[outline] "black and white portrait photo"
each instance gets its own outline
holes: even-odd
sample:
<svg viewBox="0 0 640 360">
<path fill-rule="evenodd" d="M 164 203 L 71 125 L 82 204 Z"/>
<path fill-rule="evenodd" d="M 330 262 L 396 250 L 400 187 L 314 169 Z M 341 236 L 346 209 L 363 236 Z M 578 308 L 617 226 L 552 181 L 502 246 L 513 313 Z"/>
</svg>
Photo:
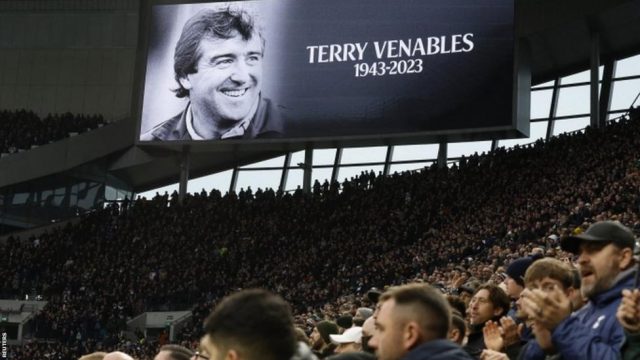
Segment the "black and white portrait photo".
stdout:
<svg viewBox="0 0 640 360">
<path fill-rule="evenodd" d="M 167 94 L 150 95 L 166 88 L 146 88 L 145 104 L 151 109 L 144 112 L 142 130 L 140 139 L 150 141 L 275 138 L 282 136 L 283 126 L 280 112 L 262 92 L 264 77 L 264 58 L 266 42 L 257 17 L 253 13 L 256 9 L 252 2 L 232 2 L 206 6 L 200 9 L 196 5 L 181 9 L 183 14 L 189 10 L 197 10 L 183 25 L 171 57 L 166 57 L 166 51 L 149 57 L 149 67 L 160 67 L 160 63 L 172 58 L 173 81 L 172 93 L 179 101 L 172 101 L 183 106 L 179 109 L 166 105 L 174 99 L 161 100 Z M 163 19 L 160 13 L 155 19 Z M 171 114 L 163 119 L 162 114 Z M 169 17 L 174 13 L 166 12 Z"/>
</svg>

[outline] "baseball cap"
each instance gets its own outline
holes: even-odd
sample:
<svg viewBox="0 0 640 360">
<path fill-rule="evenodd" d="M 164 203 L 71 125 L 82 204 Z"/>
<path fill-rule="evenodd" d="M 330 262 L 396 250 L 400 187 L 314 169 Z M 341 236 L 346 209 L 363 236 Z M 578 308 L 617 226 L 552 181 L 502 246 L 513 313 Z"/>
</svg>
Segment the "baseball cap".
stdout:
<svg viewBox="0 0 640 360">
<path fill-rule="evenodd" d="M 334 334 L 330 335 L 331 341 L 336 344 L 355 343 L 360 343 L 362 336 L 362 327 L 352 327 L 348 329 L 342 334 L 338 335 Z"/>
<path fill-rule="evenodd" d="M 524 287 L 524 276 L 527 270 L 531 265 L 535 261 L 542 258 L 542 255 L 538 254 L 534 254 L 534 255 L 526 257 L 520 258 L 514 261 L 507 267 L 506 271 L 506 275 L 516 281 L 520 286 Z"/>
<path fill-rule="evenodd" d="M 577 254 L 579 251 L 579 246 L 581 242 L 585 241 L 597 243 L 612 243 L 624 248 L 627 247 L 634 249 L 635 245 L 635 239 L 633 234 L 630 229 L 629 229 L 617 221 L 601 221 L 593 224 L 584 232 L 578 235 L 562 238 L 561 245 L 562 250 Z"/>
<path fill-rule="evenodd" d="M 370 301 L 375 304 L 377 303 L 382 293 L 378 288 L 374 287 L 367 292 L 367 296 Z"/>
</svg>

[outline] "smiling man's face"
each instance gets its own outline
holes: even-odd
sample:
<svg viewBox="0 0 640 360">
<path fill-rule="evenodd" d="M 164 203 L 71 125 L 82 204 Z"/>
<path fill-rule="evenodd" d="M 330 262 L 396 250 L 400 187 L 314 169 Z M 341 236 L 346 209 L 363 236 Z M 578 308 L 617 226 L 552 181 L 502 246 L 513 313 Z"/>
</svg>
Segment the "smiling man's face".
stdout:
<svg viewBox="0 0 640 360">
<path fill-rule="evenodd" d="M 189 90 L 189 97 L 193 108 L 194 122 L 214 124 L 216 128 L 221 129 L 233 127 L 237 122 L 251 115 L 255 110 L 261 88 L 262 75 L 263 45 L 259 35 L 255 34 L 247 41 L 237 34 L 233 37 L 226 39 L 204 37 L 201 41 L 198 50 L 199 59 L 196 67 L 197 71 L 179 80 L 185 89 Z"/>
</svg>

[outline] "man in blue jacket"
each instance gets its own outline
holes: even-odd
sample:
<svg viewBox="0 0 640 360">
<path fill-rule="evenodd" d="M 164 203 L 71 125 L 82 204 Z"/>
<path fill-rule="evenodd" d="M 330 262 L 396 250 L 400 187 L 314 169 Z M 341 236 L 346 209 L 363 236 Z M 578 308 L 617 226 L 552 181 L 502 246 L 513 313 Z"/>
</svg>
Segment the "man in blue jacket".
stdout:
<svg viewBox="0 0 640 360">
<path fill-rule="evenodd" d="M 616 318 L 616 312 L 621 300 L 622 289 L 632 288 L 635 274 L 633 252 L 635 239 L 631 231 L 618 222 L 604 221 L 593 224 L 582 234 L 565 238 L 561 243 L 563 250 L 579 255 L 578 265 L 582 279 L 581 288 L 584 297 L 589 299 L 589 303 L 578 311 L 572 314 L 570 299 L 558 288 L 548 292 L 537 290 L 525 290 L 522 295 L 521 304 L 522 308 L 533 321 L 537 332 L 547 331 L 550 340 L 541 346 L 539 342 L 529 343 L 521 359 L 544 359 L 547 355 L 554 354 L 560 355 L 564 359 L 591 359 L 604 360 L 620 358 L 620 348 L 624 340 L 623 328 Z"/>
<path fill-rule="evenodd" d="M 374 316 L 376 330 L 373 336 L 369 341 L 369 346 L 375 349 L 378 360 L 420 360 L 424 359 L 437 360 L 472 360 L 458 344 L 446 340 L 451 320 L 451 310 L 445 297 L 437 290 L 428 285 L 420 284 L 412 284 L 391 288 L 381 296 L 378 303 L 379 309 Z"/>
</svg>

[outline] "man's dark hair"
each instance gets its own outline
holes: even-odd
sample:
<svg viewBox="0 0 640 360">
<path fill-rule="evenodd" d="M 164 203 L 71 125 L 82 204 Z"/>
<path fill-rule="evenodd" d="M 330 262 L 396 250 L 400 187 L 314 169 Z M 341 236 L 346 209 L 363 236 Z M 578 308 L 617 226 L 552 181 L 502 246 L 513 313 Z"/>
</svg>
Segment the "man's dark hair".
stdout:
<svg viewBox="0 0 640 360">
<path fill-rule="evenodd" d="M 243 354 L 248 359 L 257 359 L 274 360 L 289 359 L 294 354 L 296 347 L 296 337 L 290 307 L 282 298 L 264 290 L 254 289 L 241 291 L 223 299 L 205 321 L 204 328 L 206 333 L 215 344 L 223 349 L 234 349 Z"/>
<path fill-rule="evenodd" d="M 501 316 L 505 314 L 509 311 L 511 301 L 508 295 L 498 286 L 494 284 L 486 283 L 477 288 L 474 294 L 474 296 L 481 290 L 487 290 L 489 293 L 489 300 L 492 304 L 494 308 L 500 308 L 504 311 L 499 315 Z"/>
<path fill-rule="evenodd" d="M 466 324 L 464 319 L 461 314 L 455 313 L 453 313 L 451 321 L 451 325 L 452 329 L 458 329 L 459 334 L 460 338 L 453 341 L 460 344 L 461 344 L 463 339 L 464 339 L 466 331 Z"/>
<path fill-rule="evenodd" d="M 383 302 L 391 299 L 395 300 L 396 306 L 411 306 L 415 307 L 414 318 L 419 324 L 423 331 L 434 334 L 436 338 L 447 338 L 449 328 L 451 321 L 451 309 L 446 299 L 442 293 L 430 286 L 425 284 L 410 284 L 391 288 L 381 295 L 379 301 Z"/>
<path fill-rule="evenodd" d="M 457 311 L 461 314 L 465 314 L 466 312 L 466 304 L 461 300 L 459 296 L 455 295 L 447 295 L 446 298 L 451 308 Z"/>
<path fill-rule="evenodd" d="M 198 49 L 203 38 L 216 39 L 229 39 L 239 34 L 245 42 L 249 40 L 257 33 L 259 37 L 261 35 L 255 27 L 253 20 L 247 12 L 240 10 L 227 9 L 223 10 L 205 9 L 200 11 L 187 21 L 176 45 L 174 57 L 174 66 L 175 78 L 179 87 L 173 91 L 179 99 L 189 95 L 189 90 L 185 89 L 180 82 L 180 79 L 198 71 L 196 66 L 200 56 Z"/>
<path fill-rule="evenodd" d="M 169 352 L 169 356 L 170 356 L 172 360 L 189 360 L 194 354 L 194 352 L 185 347 L 178 345 L 172 344 L 168 344 L 170 345 L 165 345 L 160 348 L 160 352 L 165 351 Z"/>
</svg>

